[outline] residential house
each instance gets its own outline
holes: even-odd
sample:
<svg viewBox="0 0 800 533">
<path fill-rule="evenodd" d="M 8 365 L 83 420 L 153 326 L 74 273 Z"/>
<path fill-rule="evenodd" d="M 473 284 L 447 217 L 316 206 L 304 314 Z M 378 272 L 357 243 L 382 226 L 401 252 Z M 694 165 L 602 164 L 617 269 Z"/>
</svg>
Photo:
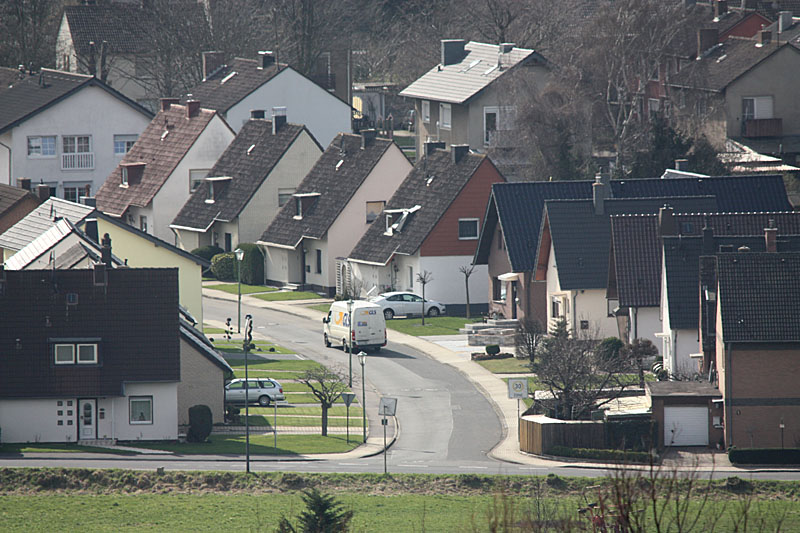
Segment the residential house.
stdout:
<svg viewBox="0 0 800 533">
<path fill-rule="evenodd" d="M 81 196 L 91 196 L 102 184 L 152 118 L 152 113 L 93 76 L 42 69 L 38 74 L 26 77 L 0 93 L 0 182 L 12 185 L 20 178 L 30 178 L 33 183 L 43 182 L 51 187 L 51 195 L 77 202 Z"/>
<path fill-rule="evenodd" d="M 391 140 L 376 138 L 376 130 L 362 130 L 360 135 L 342 133 L 337 136 L 298 186 L 290 201 L 286 203 L 257 241 L 265 249 L 267 281 L 272 284 L 295 284 L 331 294 L 353 294 L 341 283 L 349 278 L 341 276 L 341 267 L 336 261 L 347 255 L 372 222 L 376 220 L 412 167 L 398 146 Z"/>
<path fill-rule="evenodd" d="M 177 269 L 113 269 L 109 249 L 103 252 L 103 262 L 91 269 L 3 271 L 0 295 L 0 359 L 4 370 L 0 375 L 0 420 L 3 442 L 79 442 L 99 439 L 124 440 L 175 440 L 178 435 L 178 385 L 181 377 L 177 274 Z"/>
<path fill-rule="evenodd" d="M 541 89 L 549 78 L 549 68 L 544 57 L 533 50 L 515 47 L 511 42 L 497 45 L 455 39 L 441 40 L 441 62 L 403 90 L 400 95 L 414 99 L 415 107 L 416 154 L 422 154 L 425 142 L 438 141 L 449 145 L 468 145 L 472 151 L 485 152 L 489 147 L 510 148 L 514 143 L 514 136 L 505 133 L 513 130 L 517 104 L 509 91 L 510 73 L 517 73 L 525 77 L 528 85 Z M 500 170 L 507 173 L 501 165 Z"/>
<path fill-rule="evenodd" d="M 0 234 L 3 233 L 37 207 L 41 202 L 38 196 L 33 194 L 30 190 L 30 180 L 23 180 L 18 187 L 8 185 L 0 184 Z M 49 196 L 49 187 L 47 192 Z"/>
<path fill-rule="evenodd" d="M 277 62 L 273 52 L 260 52 L 259 60 L 236 58 L 228 64 L 224 63 L 221 52 L 204 52 L 203 59 L 204 70 L 202 82 L 190 90 L 186 98 L 198 99 L 211 109 L 217 110 L 237 132 L 249 121 L 253 109 L 285 108 L 288 123 L 303 124 L 322 146 L 327 146 L 339 132 L 351 132 L 351 105 L 315 83 L 288 65 Z"/>
<path fill-rule="evenodd" d="M 558 320 L 565 320 L 569 330 L 582 331 L 603 338 L 617 335 L 616 301 L 606 299 L 611 233 L 610 214 L 657 212 L 664 205 L 674 205 L 691 212 L 716 211 L 716 200 L 713 196 L 607 199 L 608 186 L 599 180 L 593 185 L 593 200 L 549 200 L 545 202 L 540 241 L 537 249 L 535 281 L 546 282 L 547 312 L 547 323 L 548 330 Z"/>
<path fill-rule="evenodd" d="M 225 382 L 233 376 L 233 370 L 227 362 L 203 333 L 181 315 L 180 322 L 180 362 L 181 380 L 178 386 L 178 425 L 184 427 L 189 426 L 189 409 L 196 405 L 205 405 L 210 408 L 213 423 L 223 423 L 225 419 Z"/>
<path fill-rule="evenodd" d="M 365 291 L 407 290 L 422 292 L 416 276 L 428 272 L 432 279 L 425 289 L 425 296 L 446 304 L 450 312 L 457 313 L 466 304 L 465 281 L 458 269 L 471 266 L 488 197 L 493 184 L 505 180 L 488 156 L 471 152 L 467 145 L 451 146 L 448 153 L 440 143 L 428 143 L 425 155 L 414 167 L 386 205 L 383 211 L 372 223 L 347 257 L 350 278 Z M 485 308 L 487 289 L 486 269 L 477 266 L 469 280 L 471 304 Z"/>
<path fill-rule="evenodd" d="M 161 109 L 129 151 L 109 175 L 96 195 L 96 207 L 102 211 L 163 240 L 175 242 L 175 237 L 169 226 L 190 195 L 202 182 L 216 161 L 234 137 L 234 133 L 217 112 L 201 107 L 201 102 L 193 101 L 180 106 L 175 99 L 161 99 Z"/>
<path fill-rule="evenodd" d="M 264 119 L 264 111 L 254 111 L 253 116 L 242 128 L 230 144 L 173 218 L 170 227 L 175 233 L 178 245 L 185 249 L 212 244 L 231 252 L 242 242 L 251 243 L 256 241 L 284 204 L 290 200 L 298 185 L 317 160 L 323 150 L 305 126 L 287 123 L 285 115 L 275 114 L 270 122 Z"/>
<path fill-rule="evenodd" d="M 489 315 L 502 318 L 521 318 L 528 316 L 537 320 L 543 325 L 547 323 L 546 285 L 534 280 L 535 266 L 545 201 L 559 199 L 587 199 L 592 197 L 592 181 L 566 181 L 562 182 L 535 182 L 500 184 L 494 185 L 489 199 L 474 261 L 475 265 L 487 265 L 489 278 Z M 654 179 L 610 180 L 610 198 L 638 198 L 714 196 L 721 212 L 791 211 L 782 177 L 778 175 L 759 176 L 713 177 L 689 177 Z M 516 298 L 510 299 L 512 292 L 516 294 Z"/>
</svg>

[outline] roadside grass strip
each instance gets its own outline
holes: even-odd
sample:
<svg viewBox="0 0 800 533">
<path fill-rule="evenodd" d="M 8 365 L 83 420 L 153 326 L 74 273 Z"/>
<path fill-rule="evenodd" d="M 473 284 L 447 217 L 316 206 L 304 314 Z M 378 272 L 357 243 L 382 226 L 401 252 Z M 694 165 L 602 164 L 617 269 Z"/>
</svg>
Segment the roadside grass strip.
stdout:
<svg viewBox="0 0 800 533">
<path fill-rule="evenodd" d="M 498 374 L 511 373 L 515 374 L 522 373 L 531 373 L 528 359 L 518 359 L 513 357 L 511 358 L 474 361 L 493 373 Z"/>
<path fill-rule="evenodd" d="M 224 334 L 225 330 L 221 328 L 204 325 L 203 328 L 203 332 L 206 336 L 210 335 L 219 334 Z"/>
<path fill-rule="evenodd" d="M 0 454 L 42 453 L 109 453 L 119 455 L 133 455 L 133 452 L 129 452 L 122 450 L 114 450 L 106 448 L 87 446 L 82 446 L 74 444 L 44 443 L 45 444 L 27 443 L 4 443 L 0 445 Z"/>
<path fill-rule="evenodd" d="M 321 299 L 322 297 L 316 293 L 304 291 L 279 291 L 263 294 L 256 294 L 253 296 L 265 301 L 283 301 L 300 300 Z"/>
<path fill-rule="evenodd" d="M 345 435 L 330 435 L 326 437 L 311 434 L 295 435 L 285 435 L 277 434 L 278 448 L 273 447 L 274 439 L 274 433 L 262 434 L 250 434 L 250 453 L 254 455 L 285 455 L 335 453 L 340 453 L 352 450 L 360 444 L 351 437 L 351 442 L 347 444 Z M 214 455 L 221 454 L 232 454 L 243 455 L 245 451 L 245 435 L 232 435 L 212 434 L 207 443 L 147 442 L 140 442 L 120 443 L 130 447 L 160 450 L 186 455 L 206 454 Z"/>
<path fill-rule="evenodd" d="M 472 318 L 468 319 L 464 317 L 440 316 L 436 317 L 425 317 L 425 326 L 422 326 L 422 318 L 393 319 L 386 321 L 387 327 L 393 330 L 413 336 L 452 335 L 459 334 L 459 329 L 463 328 L 467 323 L 481 322 L 482 318 Z"/>
<path fill-rule="evenodd" d="M 301 427 L 305 428 L 310 427 L 321 428 L 321 416 L 311 417 L 313 416 L 302 417 L 282 415 L 280 413 L 277 417 L 277 427 Z M 274 420 L 272 415 L 250 415 L 249 420 L 250 426 L 259 426 L 272 427 Z M 328 421 L 328 427 L 347 427 L 347 417 L 331 417 L 329 414 Z M 361 417 L 355 417 L 351 414 L 349 424 L 351 428 L 355 427 L 362 428 L 362 421 Z M 244 416 L 242 416 L 242 421 L 240 425 L 244 426 Z"/>
<path fill-rule="evenodd" d="M 250 294 L 274 292 L 278 290 L 277 288 L 260 285 L 250 285 L 242 283 L 241 286 L 241 295 Z M 232 294 L 238 295 L 238 283 L 232 283 L 230 284 L 207 285 L 202 288 L 216 290 Z"/>
<path fill-rule="evenodd" d="M 276 344 L 265 341 L 256 341 L 252 344 L 256 346 L 249 351 L 249 358 L 251 357 L 256 361 L 263 357 L 267 356 L 271 353 L 286 354 L 291 354 L 295 353 L 294 351 Z M 227 340 L 223 338 L 217 337 L 213 339 L 213 343 L 216 348 L 224 353 L 232 355 L 241 355 L 243 365 L 243 356 L 242 339 L 238 339 Z"/>
<path fill-rule="evenodd" d="M 278 380 L 282 385 L 285 380 L 296 380 L 301 378 L 306 372 L 287 371 L 266 369 L 255 369 L 251 366 L 249 369 L 249 378 L 272 378 Z M 245 371 L 243 366 L 234 370 L 234 378 L 245 378 Z"/>
<path fill-rule="evenodd" d="M 259 360 L 250 360 L 248 365 L 250 369 L 285 371 L 290 371 L 303 372 L 307 370 L 317 369 L 323 366 L 315 361 L 304 359 L 268 360 L 261 359 Z M 234 369 L 244 369 L 244 359 L 232 358 L 225 358 Z"/>
<path fill-rule="evenodd" d="M 330 305 L 329 303 L 326 303 L 322 304 L 317 304 L 306 306 L 307 308 L 327 313 L 330 309 Z"/>
</svg>

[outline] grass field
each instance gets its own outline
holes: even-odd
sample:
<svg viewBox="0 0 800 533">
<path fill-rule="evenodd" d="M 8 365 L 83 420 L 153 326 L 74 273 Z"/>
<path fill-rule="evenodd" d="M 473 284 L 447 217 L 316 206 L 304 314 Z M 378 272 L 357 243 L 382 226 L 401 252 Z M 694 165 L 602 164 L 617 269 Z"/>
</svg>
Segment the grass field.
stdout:
<svg viewBox="0 0 800 533">
<path fill-rule="evenodd" d="M 281 291 L 279 292 L 274 292 L 254 295 L 254 297 L 267 301 L 283 301 L 300 300 L 321 299 L 321 296 L 315 293 L 304 291 L 287 291 L 285 292 Z"/>
<path fill-rule="evenodd" d="M 530 368 L 528 365 L 528 360 L 513 358 L 478 361 L 476 362 L 491 372 L 499 374 L 510 373 L 527 373 L 531 372 Z"/>
<path fill-rule="evenodd" d="M 438 316 L 440 317 L 426 317 L 424 327 L 421 323 L 421 318 L 393 319 L 386 322 L 388 328 L 407 334 L 415 336 L 444 335 L 453 335 L 459 333 L 459 329 L 463 328 L 465 324 L 477 322 L 481 320 L 480 318 L 474 318 L 468 319 L 464 317 Z"/>
<path fill-rule="evenodd" d="M 241 294 L 245 295 L 248 294 L 273 292 L 278 290 L 276 288 L 260 285 L 250 285 L 242 283 L 241 286 Z M 238 284 L 234 283 L 230 284 L 207 285 L 203 288 L 214 290 L 218 290 L 231 294 L 238 294 Z"/>
</svg>

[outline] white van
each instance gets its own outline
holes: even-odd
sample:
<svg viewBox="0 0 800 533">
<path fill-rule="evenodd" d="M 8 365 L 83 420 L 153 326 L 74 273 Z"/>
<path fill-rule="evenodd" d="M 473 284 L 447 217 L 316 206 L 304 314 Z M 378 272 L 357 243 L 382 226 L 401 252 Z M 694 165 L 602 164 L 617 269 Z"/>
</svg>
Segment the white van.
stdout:
<svg viewBox="0 0 800 533">
<path fill-rule="evenodd" d="M 352 351 L 369 350 L 379 351 L 387 342 L 385 321 L 382 309 L 379 305 L 369 302 L 355 299 L 352 303 L 352 311 L 354 318 L 352 322 L 352 331 L 347 301 L 337 301 L 333 302 L 327 316 L 323 318 L 324 343 L 327 348 L 334 344 L 341 345 L 343 350 L 347 350 L 349 336 L 352 341 Z"/>
</svg>

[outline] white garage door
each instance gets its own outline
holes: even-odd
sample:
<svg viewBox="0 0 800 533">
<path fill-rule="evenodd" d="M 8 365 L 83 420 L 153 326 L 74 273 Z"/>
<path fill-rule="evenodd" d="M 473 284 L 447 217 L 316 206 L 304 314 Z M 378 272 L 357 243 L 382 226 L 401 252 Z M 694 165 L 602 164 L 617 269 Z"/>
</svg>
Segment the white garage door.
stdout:
<svg viewBox="0 0 800 533">
<path fill-rule="evenodd" d="M 697 407 L 664 407 L 664 446 L 693 446 L 708 445 L 708 410 L 707 406 Z"/>
</svg>

